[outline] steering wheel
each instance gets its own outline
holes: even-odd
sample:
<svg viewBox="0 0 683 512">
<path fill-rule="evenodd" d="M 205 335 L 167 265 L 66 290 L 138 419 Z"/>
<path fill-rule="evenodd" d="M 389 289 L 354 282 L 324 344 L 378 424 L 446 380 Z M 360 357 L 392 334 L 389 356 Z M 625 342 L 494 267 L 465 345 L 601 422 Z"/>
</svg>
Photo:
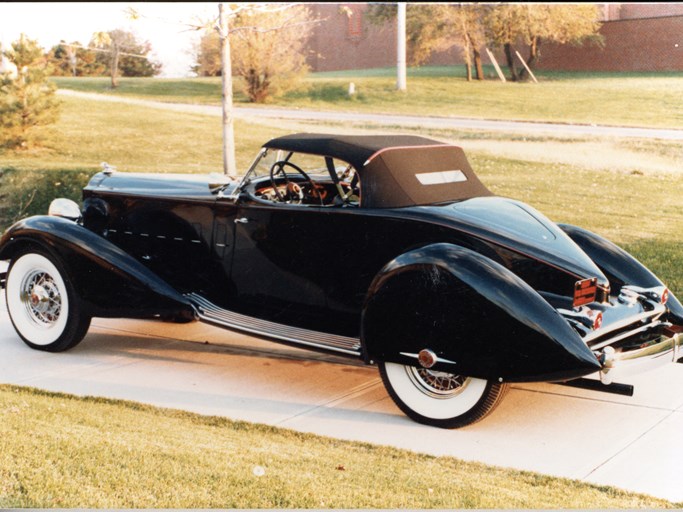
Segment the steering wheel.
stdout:
<svg viewBox="0 0 683 512">
<path fill-rule="evenodd" d="M 306 172 L 296 165 L 284 160 L 274 162 L 270 170 L 270 182 L 278 201 L 293 204 L 301 204 L 304 198 L 304 191 L 298 184 L 289 180 L 286 173 L 285 167 L 290 167 L 303 176 L 310 186 L 311 196 L 315 197 L 315 193 L 322 204 L 322 197 L 317 190 L 313 181 Z M 276 178 L 279 174 L 282 178 L 286 186 L 286 194 L 281 193 L 276 182 Z"/>
<path fill-rule="evenodd" d="M 335 199 L 335 201 L 339 201 L 343 204 L 347 204 L 351 202 L 359 202 L 359 198 L 355 193 L 359 180 L 358 174 L 350 163 L 343 172 L 337 174 L 338 178 L 337 189 L 339 194 Z M 351 177 L 350 183 L 342 183 L 349 179 Z M 348 190 L 345 192 L 343 187 L 347 187 Z"/>
</svg>

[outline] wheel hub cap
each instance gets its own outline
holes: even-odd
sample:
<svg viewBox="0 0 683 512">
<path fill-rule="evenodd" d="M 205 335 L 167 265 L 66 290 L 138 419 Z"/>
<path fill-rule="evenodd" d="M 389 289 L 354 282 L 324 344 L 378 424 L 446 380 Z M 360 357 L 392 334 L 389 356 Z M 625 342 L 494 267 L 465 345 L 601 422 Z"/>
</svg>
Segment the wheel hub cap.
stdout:
<svg viewBox="0 0 683 512">
<path fill-rule="evenodd" d="M 62 302 L 59 289 L 50 275 L 44 272 L 36 272 L 29 273 L 23 281 L 22 288 L 22 294 L 28 315 L 36 324 L 49 327 L 56 322 L 60 315 Z"/>
<path fill-rule="evenodd" d="M 431 397 L 446 399 L 451 398 L 459 394 L 463 391 L 470 381 L 469 377 L 421 368 L 410 367 L 408 371 L 410 377 L 421 391 Z"/>
</svg>

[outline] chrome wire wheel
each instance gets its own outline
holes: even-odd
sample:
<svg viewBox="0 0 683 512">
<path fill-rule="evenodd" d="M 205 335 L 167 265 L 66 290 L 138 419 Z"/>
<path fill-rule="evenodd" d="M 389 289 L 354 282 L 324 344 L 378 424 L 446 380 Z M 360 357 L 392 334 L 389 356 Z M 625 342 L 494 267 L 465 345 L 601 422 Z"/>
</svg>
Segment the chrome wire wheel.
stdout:
<svg viewBox="0 0 683 512">
<path fill-rule="evenodd" d="M 62 308 L 62 293 L 53 276 L 46 272 L 39 270 L 34 270 L 24 277 L 22 282 L 20 295 L 21 301 L 25 304 L 28 317 L 32 320 L 40 327 L 49 328 L 55 324 L 59 319 Z"/>
<path fill-rule="evenodd" d="M 90 324 L 90 317 L 82 315 L 71 284 L 67 278 L 59 261 L 46 253 L 29 251 L 19 255 L 12 261 L 8 271 L 5 294 L 8 312 L 15 330 L 26 344 L 36 349 L 54 352 L 66 350 L 80 342 L 85 335 Z"/>
<path fill-rule="evenodd" d="M 416 387 L 428 396 L 439 399 L 448 399 L 460 394 L 464 391 L 470 382 L 471 378 L 459 375 L 422 368 L 418 368 L 406 365 L 405 370 Z"/>
<path fill-rule="evenodd" d="M 390 362 L 379 362 L 378 367 L 384 384 L 393 401 L 406 415 L 418 422 L 443 428 L 459 428 L 479 421 L 493 411 L 501 401 L 507 390 L 507 385 L 482 379 Z"/>
</svg>

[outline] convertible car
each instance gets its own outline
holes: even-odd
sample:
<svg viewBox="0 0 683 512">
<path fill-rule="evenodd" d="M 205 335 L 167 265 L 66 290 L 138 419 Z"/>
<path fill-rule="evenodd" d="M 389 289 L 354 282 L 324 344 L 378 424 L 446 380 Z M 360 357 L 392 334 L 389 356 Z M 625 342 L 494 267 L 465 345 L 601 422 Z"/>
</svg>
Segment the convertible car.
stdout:
<svg viewBox="0 0 683 512">
<path fill-rule="evenodd" d="M 72 348 L 84 338 L 92 317 L 156 318 L 175 322 L 201 321 L 294 346 L 333 353 L 377 365 L 389 395 L 403 412 L 418 422 L 453 429 L 483 419 L 502 401 L 509 383 L 546 381 L 632 395 L 633 386 L 615 381 L 635 371 L 678 360 L 683 337 L 683 306 L 661 281 L 633 257 L 609 241 L 579 227 L 555 224 L 527 204 L 492 194 L 474 173 L 460 147 L 417 136 L 336 136 L 321 134 L 295 134 L 267 141 L 243 177 L 125 173 L 106 167 L 84 187 L 82 207 L 61 198 L 51 204 L 49 215 L 29 217 L 8 228 L 0 241 L 0 260 L 9 260 L 8 272 L 0 276 L 11 320 L 19 337 L 33 349 L 55 352 Z"/>
</svg>

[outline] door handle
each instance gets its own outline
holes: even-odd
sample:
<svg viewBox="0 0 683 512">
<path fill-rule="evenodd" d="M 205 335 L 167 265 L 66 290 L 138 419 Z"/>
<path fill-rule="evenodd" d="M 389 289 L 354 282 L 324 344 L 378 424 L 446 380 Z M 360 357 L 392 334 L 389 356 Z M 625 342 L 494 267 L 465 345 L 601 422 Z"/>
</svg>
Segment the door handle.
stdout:
<svg viewBox="0 0 683 512">
<path fill-rule="evenodd" d="M 240 217 L 242 218 L 235 218 L 234 221 L 235 224 L 239 223 L 242 224 L 247 224 L 249 221 L 249 219 L 245 217 Z"/>
</svg>

